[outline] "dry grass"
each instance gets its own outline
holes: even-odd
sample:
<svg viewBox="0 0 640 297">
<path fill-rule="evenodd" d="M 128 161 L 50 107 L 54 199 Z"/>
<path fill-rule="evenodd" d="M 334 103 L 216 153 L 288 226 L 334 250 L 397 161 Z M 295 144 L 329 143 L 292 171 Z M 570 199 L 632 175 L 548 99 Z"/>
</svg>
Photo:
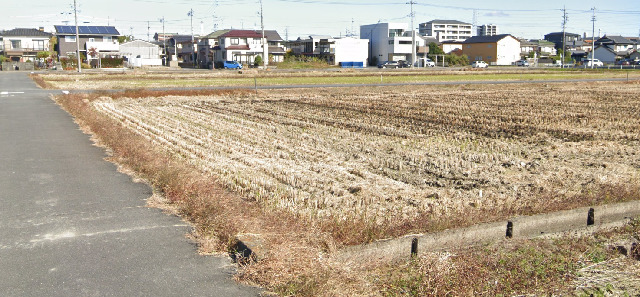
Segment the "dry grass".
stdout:
<svg viewBox="0 0 640 297">
<path fill-rule="evenodd" d="M 414 232 L 422 232 L 500 219 L 517 214 L 529 214 L 640 198 L 638 183 L 640 156 L 637 152 L 640 136 L 638 84 L 590 84 L 571 85 L 522 85 L 473 87 L 410 87 L 399 90 L 384 89 L 300 90 L 254 94 L 241 91 L 209 91 L 191 94 L 136 91 L 121 94 L 67 95 L 58 101 L 114 151 L 114 159 L 149 180 L 197 226 L 197 237 L 208 243 L 206 248 L 229 249 L 237 233 L 261 234 L 270 248 L 262 261 L 247 265 L 237 277 L 284 295 L 316 296 L 361 295 L 411 295 L 407 288 L 416 287 L 417 295 L 447 293 L 454 295 L 524 292 L 539 283 L 552 282 L 559 288 L 566 286 L 576 268 L 576 256 L 553 249 L 558 243 L 539 244 L 540 250 L 527 248 L 531 242 L 505 250 L 461 251 L 457 261 L 443 266 L 431 255 L 423 263 L 400 267 L 402 274 L 391 273 L 400 266 L 374 263 L 367 267 L 345 267 L 331 260 L 331 252 L 345 244 L 353 244 Z M 527 271 L 531 262 L 511 263 L 508 270 L 486 275 L 501 281 L 509 279 L 509 273 L 526 272 L 531 281 L 522 285 L 510 284 L 490 290 L 483 287 L 467 287 L 465 279 L 481 276 L 495 268 L 495 260 L 476 260 L 495 253 L 541 259 L 554 254 L 544 266 L 545 273 Z M 450 281 L 440 284 L 418 277 L 426 272 Z M 404 277 L 415 275 L 410 283 Z"/>
</svg>

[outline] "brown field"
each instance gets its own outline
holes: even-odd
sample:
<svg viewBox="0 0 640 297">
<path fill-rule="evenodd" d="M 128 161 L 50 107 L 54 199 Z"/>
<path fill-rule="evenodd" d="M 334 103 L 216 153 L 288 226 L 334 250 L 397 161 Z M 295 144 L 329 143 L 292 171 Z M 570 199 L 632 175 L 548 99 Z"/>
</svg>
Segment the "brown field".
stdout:
<svg viewBox="0 0 640 297">
<path fill-rule="evenodd" d="M 432 88 L 417 87 L 365 89 L 273 91 L 256 95 L 233 96 L 140 98 L 112 100 L 106 97 L 94 102 L 94 107 L 137 133 L 183 157 L 187 161 L 216 176 L 227 188 L 259 202 L 267 208 L 280 208 L 308 217 L 370 217 L 382 222 L 387 216 L 410 220 L 424 214 L 440 217 L 475 211 L 485 212 L 488 219 L 615 200 L 622 197 L 598 197 L 602 190 L 637 185 L 640 177 L 640 102 L 636 97 L 640 89 L 639 85 L 581 84 L 572 86 L 517 85 Z"/>
<path fill-rule="evenodd" d="M 640 235 L 638 221 L 616 232 L 585 238 L 558 240 L 521 240 L 473 249 L 461 248 L 448 253 L 430 253 L 409 263 L 369 263 L 361 267 L 348 267 L 331 259 L 332 252 L 346 244 L 354 244 L 416 232 L 426 232 L 502 219 L 520 214 L 531 214 L 604 203 L 640 199 L 640 83 L 612 83 L 473 85 L 381 87 L 263 91 L 217 91 L 171 92 L 131 91 L 120 94 L 72 95 L 57 99 L 106 145 L 114 148 L 115 159 L 142 175 L 179 205 L 200 232 L 196 236 L 212 236 L 224 241 L 218 245 L 227 248 L 236 233 L 262 234 L 267 249 L 262 260 L 244 267 L 237 277 L 283 296 L 404 296 L 556 294 L 583 292 L 597 293 L 615 283 L 614 292 L 620 292 L 619 283 L 590 275 L 619 275 L 626 267 L 631 284 L 640 279 L 639 264 L 622 260 L 606 246 L 612 241 Z M 215 187 L 221 184 L 227 192 Z"/>
</svg>

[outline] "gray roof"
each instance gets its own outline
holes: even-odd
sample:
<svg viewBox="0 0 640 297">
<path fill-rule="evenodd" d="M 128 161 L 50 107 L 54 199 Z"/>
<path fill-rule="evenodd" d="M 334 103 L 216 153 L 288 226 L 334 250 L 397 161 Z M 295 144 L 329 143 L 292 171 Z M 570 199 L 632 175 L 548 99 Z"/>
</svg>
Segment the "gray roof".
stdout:
<svg viewBox="0 0 640 297">
<path fill-rule="evenodd" d="M 229 32 L 230 31 L 232 31 L 229 29 L 226 29 L 222 30 L 218 30 L 214 32 L 210 33 L 202 38 L 209 39 L 216 39 L 220 37 L 220 36 Z"/>
<path fill-rule="evenodd" d="M 53 35 L 51 34 L 37 29 L 25 28 L 17 28 L 15 29 L 2 32 L 3 37 L 4 36 L 20 36 L 39 37 L 50 37 Z"/>
<path fill-rule="evenodd" d="M 514 38 L 516 38 L 509 34 L 499 34 L 501 35 L 487 36 L 474 36 L 465 40 L 463 43 L 465 44 L 472 43 L 490 43 L 497 42 L 505 38 L 510 36 Z"/>
<path fill-rule="evenodd" d="M 446 24 L 450 24 L 467 25 L 471 25 L 471 24 L 455 20 L 433 20 L 426 23 L 433 23 Z"/>
<path fill-rule="evenodd" d="M 279 34 L 276 30 L 265 30 L 265 36 L 268 41 L 283 41 L 282 37 Z M 260 31 L 257 32 L 261 33 Z"/>
<path fill-rule="evenodd" d="M 599 44 L 633 44 L 633 42 L 628 39 L 621 36 L 605 36 L 595 41 L 597 42 L 594 43 Z"/>
</svg>

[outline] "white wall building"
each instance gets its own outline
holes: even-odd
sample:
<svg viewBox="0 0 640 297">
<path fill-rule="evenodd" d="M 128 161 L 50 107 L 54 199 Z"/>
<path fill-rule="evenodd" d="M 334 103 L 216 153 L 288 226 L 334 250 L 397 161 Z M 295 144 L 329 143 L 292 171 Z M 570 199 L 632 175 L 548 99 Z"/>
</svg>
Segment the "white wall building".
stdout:
<svg viewBox="0 0 640 297">
<path fill-rule="evenodd" d="M 161 49 L 158 45 L 144 41 L 140 40 L 135 40 L 130 42 L 124 43 L 120 45 L 120 52 L 122 56 L 126 58 L 129 67 L 158 66 L 162 65 L 161 53 Z"/>
<path fill-rule="evenodd" d="M 440 41 L 464 41 L 473 36 L 472 24 L 462 22 L 454 20 L 433 20 L 429 22 L 419 24 L 419 33 L 423 36 L 433 37 Z"/>
<path fill-rule="evenodd" d="M 376 23 L 378 24 L 364 25 L 360 27 L 360 37 L 369 40 L 369 63 L 372 64 L 388 61 L 398 61 L 400 60 L 411 61 L 412 51 L 412 39 L 408 24 L 404 23 Z M 421 36 L 416 33 L 416 52 L 418 61 L 425 58 L 428 51 L 425 41 Z"/>
<path fill-rule="evenodd" d="M 477 36 L 492 36 L 499 35 L 499 33 L 498 26 L 493 24 L 486 24 L 484 25 L 478 26 L 477 31 Z"/>
</svg>

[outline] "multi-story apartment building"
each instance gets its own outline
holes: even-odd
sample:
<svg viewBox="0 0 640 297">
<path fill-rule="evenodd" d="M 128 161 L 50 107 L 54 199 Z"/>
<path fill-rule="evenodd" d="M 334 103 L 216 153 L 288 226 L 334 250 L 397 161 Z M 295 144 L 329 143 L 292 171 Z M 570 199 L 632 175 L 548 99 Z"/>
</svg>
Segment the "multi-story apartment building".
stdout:
<svg viewBox="0 0 640 297">
<path fill-rule="evenodd" d="M 419 31 L 420 35 L 436 38 L 439 42 L 446 41 L 459 41 L 461 42 L 473 36 L 472 24 L 462 22 L 454 20 L 433 20 L 429 22 L 419 24 Z"/>
<path fill-rule="evenodd" d="M 477 36 L 492 36 L 499 35 L 498 26 L 493 24 L 487 24 L 479 26 L 478 25 L 477 32 Z"/>
<path fill-rule="evenodd" d="M 360 27 L 360 38 L 369 40 L 369 64 L 375 64 L 386 61 L 398 61 L 402 60 L 411 62 L 412 52 L 412 40 L 411 31 L 408 24 L 404 23 L 378 23 L 376 24 L 364 25 Z M 413 61 L 416 66 L 421 66 L 418 62 L 425 59 L 428 52 L 428 48 L 423 37 L 415 33 L 417 61 Z"/>
</svg>

